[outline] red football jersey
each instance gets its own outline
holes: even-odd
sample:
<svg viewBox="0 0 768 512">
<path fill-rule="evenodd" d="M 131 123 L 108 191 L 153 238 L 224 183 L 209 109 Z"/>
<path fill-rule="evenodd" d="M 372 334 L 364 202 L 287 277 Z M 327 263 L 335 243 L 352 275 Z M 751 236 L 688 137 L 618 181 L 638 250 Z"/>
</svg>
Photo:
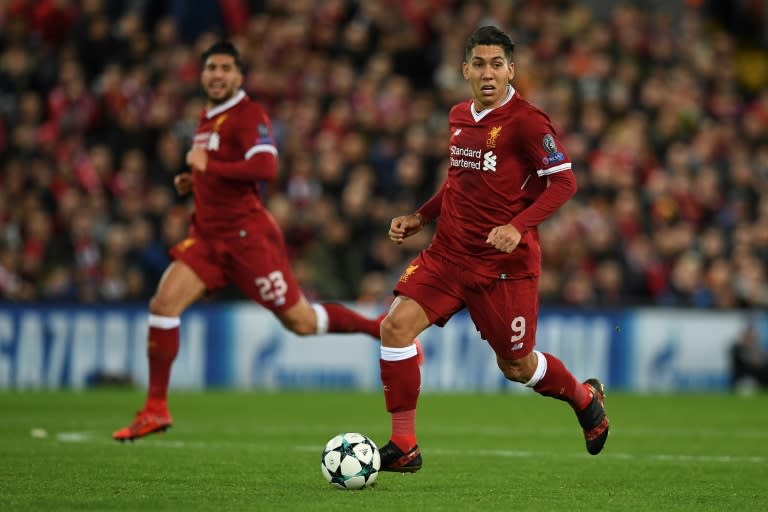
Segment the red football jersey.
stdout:
<svg viewBox="0 0 768 512">
<path fill-rule="evenodd" d="M 191 233 L 206 237 L 220 237 L 239 236 L 257 229 L 265 210 L 259 195 L 259 180 L 266 178 L 260 174 L 258 156 L 266 156 L 270 158 L 264 166 L 276 167 L 277 150 L 273 137 L 271 123 L 264 109 L 257 103 L 250 100 L 242 90 L 226 102 L 203 111 L 192 145 L 206 148 L 208 152 L 208 172 L 193 172 L 193 187 L 195 202 L 195 212 L 192 217 Z M 226 177 L 218 168 L 227 167 Z M 234 162 L 243 163 L 239 167 Z"/>
<path fill-rule="evenodd" d="M 572 172 L 570 159 L 560 143 L 547 115 L 523 99 L 511 86 L 507 98 L 501 106 L 477 112 L 471 100 L 455 105 L 449 115 L 451 133 L 450 144 L 450 166 L 442 200 L 442 207 L 436 233 L 429 249 L 479 274 L 507 279 L 540 275 L 541 255 L 537 229 L 534 227 L 524 232 L 518 247 L 510 253 L 501 252 L 485 242 L 492 228 L 508 223 L 547 189 L 547 176 L 561 172 Z"/>
</svg>

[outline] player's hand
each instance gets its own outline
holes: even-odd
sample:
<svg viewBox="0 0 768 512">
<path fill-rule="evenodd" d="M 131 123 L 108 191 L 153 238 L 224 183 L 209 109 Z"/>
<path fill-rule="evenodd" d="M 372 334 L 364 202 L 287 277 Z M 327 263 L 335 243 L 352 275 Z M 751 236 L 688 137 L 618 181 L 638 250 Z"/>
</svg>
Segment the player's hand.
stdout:
<svg viewBox="0 0 768 512">
<path fill-rule="evenodd" d="M 183 196 L 189 194 L 192 190 L 193 186 L 193 182 L 191 173 L 186 172 L 178 174 L 174 178 L 174 185 L 176 190 L 179 195 Z"/>
<path fill-rule="evenodd" d="M 392 241 L 399 245 L 403 243 L 404 239 L 409 237 L 419 232 L 423 226 L 423 219 L 420 213 L 415 213 L 409 215 L 397 217 L 392 219 L 388 235 Z"/>
<path fill-rule="evenodd" d="M 501 252 L 510 253 L 516 248 L 520 241 L 522 236 L 520 232 L 513 226 L 509 224 L 495 227 L 490 232 L 487 238 L 486 242 Z"/>
<path fill-rule="evenodd" d="M 187 153 L 186 157 L 186 161 L 187 165 L 200 172 L 205 172 L 207 167 L 208 158 L 207 151 L 205 148 L 199 146 L 195 146 Z"/>
</svg>

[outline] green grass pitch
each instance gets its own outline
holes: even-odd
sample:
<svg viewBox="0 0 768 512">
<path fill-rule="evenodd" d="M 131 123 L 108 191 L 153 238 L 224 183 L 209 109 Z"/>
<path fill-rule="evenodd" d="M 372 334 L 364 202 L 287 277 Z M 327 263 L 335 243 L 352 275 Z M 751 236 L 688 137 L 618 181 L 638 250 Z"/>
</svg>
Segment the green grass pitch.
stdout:
<svg viewBox="0 0 768 512">
<path fill-rule="evenodd" d="M 144 399 L 141 391 L 102 390 L 82 392 L 0 392 L 0 509 L 8 511 L 156 511 L 270 511 L 274 510 L 361 511 L 509 510 L 532 511 L 768 511 L 768 395 L 634 395 L 614 393 L 606 397 L 612 432 L 602 455 L 588 456 L 574 416 L 566 404 L 531 394 L 423 394 L 416 423 L 424 458 L 424 469 L 413 475 L 381 473 L 375 487 L 359 491 L 338 491 L 326 483 L 320 471 L 320 455 L 325 442 L 341 431 L 359 431 L 383 444 L 390 430 L 381 395 L 342 392 L 240 393 L 231 392 L 175 393 L 170 397 L 175 426 L 166 433 L 123 445 L 111 440 L 111 432 L 126 423 Z"/>
</svg>

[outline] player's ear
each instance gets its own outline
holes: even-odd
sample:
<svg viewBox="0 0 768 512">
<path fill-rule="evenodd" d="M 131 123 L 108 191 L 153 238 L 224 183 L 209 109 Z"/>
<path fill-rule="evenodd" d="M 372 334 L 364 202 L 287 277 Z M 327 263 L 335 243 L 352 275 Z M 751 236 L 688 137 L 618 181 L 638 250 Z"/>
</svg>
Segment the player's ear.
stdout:
<svg viewBox="0 0 768 512">
<path fill-rule="evenodd" d="M 462 72 L 464 79 L 469 79 L 469 67 L 467 63 L 468 62 L 464 62 L 462 66 Z"/>
<path fill-rule="evenodd" d="M 512 81 L 513 78 L 515 73 L 515 66 L 514 62 L 510 62 L 509 65 L 509 81 Z"/>
</svg>

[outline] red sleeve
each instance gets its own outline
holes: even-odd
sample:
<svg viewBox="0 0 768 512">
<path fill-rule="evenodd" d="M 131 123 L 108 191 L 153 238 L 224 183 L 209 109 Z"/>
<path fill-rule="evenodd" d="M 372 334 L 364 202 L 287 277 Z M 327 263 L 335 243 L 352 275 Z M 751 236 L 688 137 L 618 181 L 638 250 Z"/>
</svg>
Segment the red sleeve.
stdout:
<svg viewBox="0 0 768 512">
<path fill-rule="evenodd" d="M 434 195 L 416 211 L 422 216 L 423 222 L 425 225 L 439 216 L 441 212 L 442 202 L 444 191 L 447 186 L 447 180 Z"/>
<path fill-rule="evenodd" d="M 550 216 L 565 203 L 576 193 L 577 187 L 575 176 L 571 170 L 567 170 L 548 175 L 549 185 L 534 202 L 512 219 L 509 223 L 515 227 L 521 234 L 537 226 Z"/>
<path fill-rule="evenodd" d="M 277 159 L 275 154 L 270 151 L 262 151 L 254 154 L 248 159 L 231 162 L 213 160 L 209 159 L 207 166 L 206 171 L 221 177 L 241 181 L 249 181 L 262 180 L 271 181 L 277 176 Z"/>
<path fill-rule="evenodd" d="M 250 102 L 246 110 L 237 115 L 236 135 L 239 147 L 243 148 L 242 160 L 228 161 L 210 160 L 212 153 L 208 151 L 209 159 L 206 171 L 224 178 L 240 181 L 273 180 L 277 174 L 277 150 L 270 120 L 263 108 L 254 102 Z"/>
</svg>

